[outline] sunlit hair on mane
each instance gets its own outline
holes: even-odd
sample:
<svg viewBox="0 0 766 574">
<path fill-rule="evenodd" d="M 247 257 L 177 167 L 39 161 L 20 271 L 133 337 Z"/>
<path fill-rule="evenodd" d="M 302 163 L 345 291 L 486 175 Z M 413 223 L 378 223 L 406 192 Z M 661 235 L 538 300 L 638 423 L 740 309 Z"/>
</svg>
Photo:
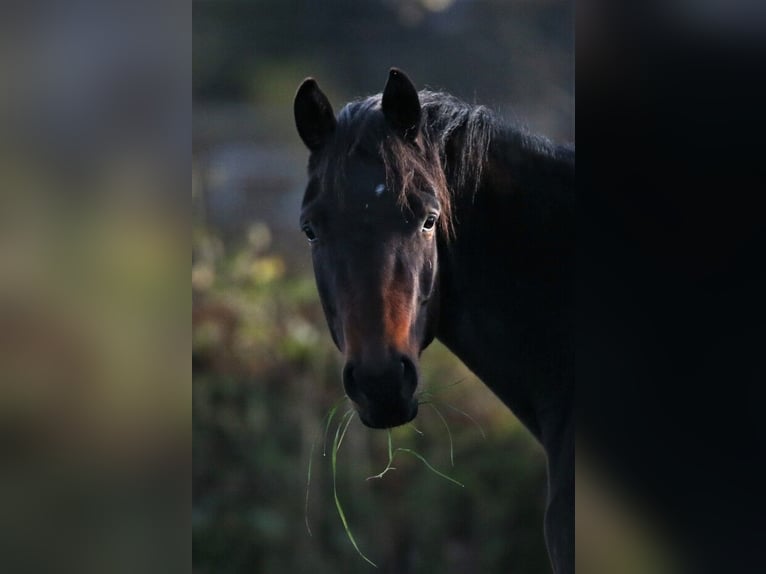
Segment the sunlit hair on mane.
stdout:
<svg viewBox="0 0 766 574">
<path fill-rule="evenodd" d="M 440 230 L 447 238 L 453 235 L 452 201 L 455 194 L 468 192 L 475 194 L 479 187 L 490 141 L 498 124 L 487 108 L 467 104 L 448 94 L 425 91 L 419 93 L 423 117 L 421 133 L 415 141 L 406 141 L 389 128 L 382 113 L 380 94 L 347 104 L 340 112 L 334 136 L 328 143 L 328 148 L 316 158 L 310 169 L 319 182 L 321 192 L 333 187 L 342 201 L 347 160 L 353 154 L 383 161 L 386 172 L 386 186 L 397 193 L 397 201 L 404 206 L 408 206 L 408 196 L 412 189 L 431 189 L 441 204 Z"/>
</svg>

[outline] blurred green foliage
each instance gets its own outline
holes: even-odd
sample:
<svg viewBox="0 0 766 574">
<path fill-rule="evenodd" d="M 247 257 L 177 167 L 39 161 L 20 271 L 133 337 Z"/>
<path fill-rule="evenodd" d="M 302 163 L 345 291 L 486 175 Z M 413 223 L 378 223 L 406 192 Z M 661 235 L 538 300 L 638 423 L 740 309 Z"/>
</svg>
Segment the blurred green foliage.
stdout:
<svg viewBox="0 0 766 574">
<path fill-rule="evenodd" d="M 356 553 L 347 538 L 333 502 L 329 457 L 322 455 L 323 416 L 342 395 L 340 353 L 332 346 L 311 275 L 290 267 L 283 256 L 270 245 L 270 230 L 258 223 L 239 248 L 226 248 L 210 233 L 197 229 L 193 272 L 193 560 L 196 572 L 357 572 L 372 569 Z M 434 475 L 415 458 L 399 453 L 391 471 L 379 480 L 364 480 L 384 469 L 387 459 L 386 432 L 369 430 L 354 419 L 338 456 L 338 487 L 341 500 L 359 546 L 386 572 L 502 572 L 513 568 L 532 573 L 549 571 L 542 534 L 545 481 L 543 453 L 508 410 L 443 347 L 436 343 L 424 355 L 422 363 L 424 387 L 432 389 L 453 434 L 455 467 L 450 468 L 449 437 L 441 419 L 425 404 L 414 423 L 417 429 L 407 426 L 393 431 L 394 446 L 413 448 L 425 456 L 433 466 L 466 484 L 462 489 Z M 314 456 L 308 515 L 313 535 L 309 536 L 304 521 L 307 468 L 312 443 L 320 438 Z M 445 403 L 468 413 L 486 431 L 486 440 L 473 422 Z"/>
</svg>

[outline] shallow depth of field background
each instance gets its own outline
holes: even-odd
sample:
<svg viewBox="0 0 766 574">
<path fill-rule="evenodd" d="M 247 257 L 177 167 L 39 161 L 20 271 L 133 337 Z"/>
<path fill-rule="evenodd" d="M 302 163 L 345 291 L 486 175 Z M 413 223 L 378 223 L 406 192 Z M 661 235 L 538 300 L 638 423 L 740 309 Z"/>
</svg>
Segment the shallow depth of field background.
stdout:
<svg viewBox="0 0 766 574">
<path fill-rule="evenodd" d="M 307 245 L 297 226 L 307 155 L 293 128 L 292 97 L 303 77 L 314 76 L 338 110 L 348 100 L 381 91 L 391 65 L 405 70 L 418 87 L 448 91 L 468 101 L 488 105 L 501 115 L 558 141 L 574 141 L 573 5 L 570 1 L 400 0 L 304 2 L 231 0 L 193 2 L 193 560 L 195 572 L 311 572 L 315 574 L 373 571 L 355 552 L 344 531 L 333 502 L 329 459 L 316 447 L 309 503 L 310 537 L 304 523 L 307 468 L 312 442 L 322 433 L 322 417 L 341 395 L 341 355 L 332 345 L 317 298 Z M 380 481 L 364 480 L 386 467 L 386 435 L 353 422 L 339 455 L 338 488 L 351 528 L 361 548 L 385 572 L 549 572 L 541 528 L 545 496 L 545 460 L 542 451 L 512 414 L 445 349 L 435 342 L 422 356 L 422 386 L 435 389 L 452 434 L 455 467 L 450 466 L 450 437 L 438 414 L 424 405 L 413 427 L 394 430 L 394 445 L 417 449 L 436 467 L 466 484 L 462 489 L 434 475 L 416 459 L 399 454 L 391 471 Z"/>
</svg>

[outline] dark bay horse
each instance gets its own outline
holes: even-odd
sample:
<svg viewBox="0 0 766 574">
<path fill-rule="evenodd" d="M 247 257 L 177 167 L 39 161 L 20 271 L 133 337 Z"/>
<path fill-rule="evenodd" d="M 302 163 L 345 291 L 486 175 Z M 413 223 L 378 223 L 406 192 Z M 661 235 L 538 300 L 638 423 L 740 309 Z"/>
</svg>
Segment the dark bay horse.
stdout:
<svg viewBox="0 0 766 574">
<path fill-rule="evenodd" d="M 316 282 L 332 338 L 346 359 L 342 383 L 365 425 L 375 428 L 393 427 L 410 421 L 417 415 L 418 356 L 436 336 L 512 410 L 545 448 L 548 461 L 548 501 L 544 523 L 545 539 L 555 573 L 574 573 L 574 399 L 573 280 L 575 237 L 574 214 L 574 150 L 501 123 L 487 108 L 466 104 L 449 95 L 417 90 L 403 72 L 392 68 L 383 93 L 347 104 L 336 117 L 328 100 L 313 79 L 305 79 L 295 95 L 294 110 L 298 133 L 310 151 L 308 181 L 299 222 L 311 245 Z"/>
</svg>

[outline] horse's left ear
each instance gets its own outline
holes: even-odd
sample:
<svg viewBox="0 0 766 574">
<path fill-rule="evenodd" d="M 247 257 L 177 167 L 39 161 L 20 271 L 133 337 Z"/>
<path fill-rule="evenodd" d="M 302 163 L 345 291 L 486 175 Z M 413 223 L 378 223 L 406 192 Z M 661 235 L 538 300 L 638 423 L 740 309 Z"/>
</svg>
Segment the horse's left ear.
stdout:
<svg viewBox="0 0 766 574">
<path fill-rule="evenodd" d="M 382 97 L 382 111 L 390 126 L 402 137 L 409 140 L 414 140 L 420 130 L 421 108 L 417 90 L 407 76 L 401 71 L 392 67 Z"/>
<path fill-rule="evenodd" d="M 306 78 L 298 89 L 294 99 L 294 116 L 297 130 L 304 143 L 312 152 L 318 150 L 334 131 L 336 124 L 336 119 L 330 103 L 313 78 Z"/>
</svg>

